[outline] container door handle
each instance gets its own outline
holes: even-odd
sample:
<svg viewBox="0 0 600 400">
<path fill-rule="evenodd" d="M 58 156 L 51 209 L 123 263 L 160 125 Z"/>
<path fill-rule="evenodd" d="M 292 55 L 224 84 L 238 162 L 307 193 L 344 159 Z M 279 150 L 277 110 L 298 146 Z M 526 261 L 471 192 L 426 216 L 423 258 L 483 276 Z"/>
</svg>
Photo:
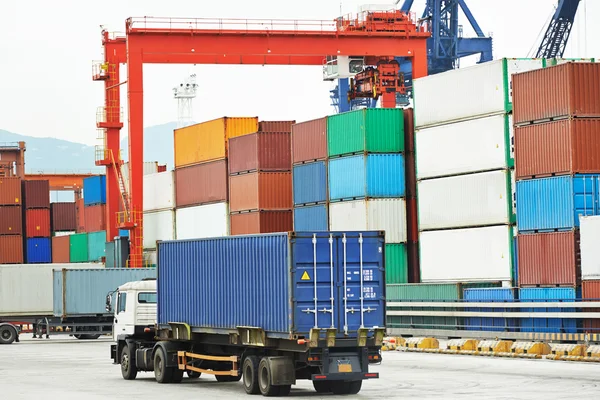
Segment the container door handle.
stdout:
<svg viewBox="0 0 600 400">
<path fill-rule="evenodd" d="M 314 291 L 314 311 L 315 309 L 314 317 L 315 321 L 314 322 L 314 328 L 318 330 L 318 310 L 317 287 L 317 243 L 316 234 L 313 234 L 312 245 L 313 243 L 313 269 Z"/>
<path fill-rule="evenodd" d="M 363 274 L 363 238 L 361 232 L 359 235 L 359 256 L 360 268 L 360 319 L 361 317 L 360 329 L 364 328 L 364 309 L 363 305 L 364 297 Z"/>
<path fill-rule="evenodd" d="M 329 238 L 330 260 L 330 279 L 331 283 L 330 288 L 331 313 L 331 328 L 335 328 L 334 317 L 334 275 L 333 252 L 333 236 L 331 233 Z"/>
<path fill-rule="evenodd" d="M 344 302 L 344 333 L 347 334 L 348 332 L 348 322 L 347 315 L 348 311 L 347 304 L 347 265 L 346 242 L 347 244 L 346 234 L 344 233 L 342 238 L 343 248 L 343 257 L 344 289 L 344 298 L 343 296 Z"/>
</svg>

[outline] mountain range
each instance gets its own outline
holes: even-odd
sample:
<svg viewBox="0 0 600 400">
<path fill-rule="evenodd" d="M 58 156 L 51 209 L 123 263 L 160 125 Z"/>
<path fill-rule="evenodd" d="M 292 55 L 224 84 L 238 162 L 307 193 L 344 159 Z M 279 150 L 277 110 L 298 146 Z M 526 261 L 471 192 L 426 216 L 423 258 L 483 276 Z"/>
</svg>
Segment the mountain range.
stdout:
<svg viewBox="0 0 600 400">
<path fill-rule="evenodd" d="M 84 173 L 88 172 L 97 173 L 104 173 L 104 167 L 95 167 L 95 147 L 84 144 L 53 138 L 42 138 L 23 135 L 0 129 L 0 144 L 23 141 L 26 143 L 25 162 L 26 173 L 64 173 L 75 172 Z M 176 122 L 170 122 L 165 124 L 148 127 L 144 129 L 144 161 L 156 161 L 161 165 L 166 164 L 168 169 L 173 169 L 174 165 L 173 144 L 173 131 L 176 127 Z M 128 139 L 126 135 L 121 141 L 121 155 L 125 162 L 128 158 Z"/>
</svg>

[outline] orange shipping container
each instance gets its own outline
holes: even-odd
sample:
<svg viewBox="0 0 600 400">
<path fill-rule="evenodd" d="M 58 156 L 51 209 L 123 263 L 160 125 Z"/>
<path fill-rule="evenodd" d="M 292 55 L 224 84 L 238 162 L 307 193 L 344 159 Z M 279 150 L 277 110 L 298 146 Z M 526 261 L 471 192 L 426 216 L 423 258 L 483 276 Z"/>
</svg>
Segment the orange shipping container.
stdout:
<svg viewBox="0 0 600 400">
<path fill-rule="evenodd" d="M 515 163 L 516 175 L 517 179 L 565 174 L 582 173 L 600 173 L 600 119 L 569 119 L 539 124 L 528 125 L 515 128 Z"/>
<path fill-rule="evenodd" d="M 21 178 L 17 177 L 2 177 L 0 180 L 0 205 L 22 205 L 21 192 Z"/>
<path fill-rule="evenodd" d="M 24 262 L 23 251 L 23 237 L 20 235 L 8 235 L 4 236 L 0 236 L 0 264 L 20 264 Z"/>
<path fill-rule="evenodd" d="M 290 133 L 292 125 L 295 124 L 295 120 L 293 121 L 259 121 L 259 132 L 283 132 Z"/>
<path fill-rule="evenodd" d="M 52 237 L 52 263 L 70 263 L 70 237 L 67 235 L 64 236 L 58 236 Z"/>
<path fill-rule="evenodd" d="M 76 210 L 77 224 L 76 222 L 77 228 L 77 233 L 81 233 L 85 232 L 85 219 L 84 206 L 84 202 L 83 197 L 82 199 L 76 200 Z"/>
<path fill-rule="evenodd" d="M 50 211 L 49 207 L 44 209 L 27 209 L 25 213 L 26 236 L 27 238 L 44 237 L 50 237 L 51 230 L 50 229 Z"/>
<path fill-rule="evenodd" d="M 230 227 L 231 235 L 256 234 L 262 233 L 285 232 L 293 230 L 292 211 L 276 211 L 262 210 L 246 213 L 232 214 L 230 217 Z"/>
<path fill-rule="evenodd" d="M 217 160 L 227 158 L 227 153 L 228 139 L 234 137 L 240 136 L 258 131 L 258 117 L 225 117 L 174 130 L 174 145 L 175 167 L 177 168 L 204 162 Z"/>
<path fill-rule="evenodd" d="M 291 142 L 292 154 L 292 160 L 294 164 L 310 162 L 327 158 L 327 117 L 299 123 L 292 126 Z"/>
<path fill-rule="evenodd" d="M 85 232 L 94 232 L 103 231 L 106 229 L 105 214 L 106 206 L 103 204 L 99 205 L 89 206 L 84 207 L 84 224 Z"/>
<path fill-rule="evenodd" d="M 291 172 L 255 172 L 230 177 L 230 212 L 236 212 L 254 210 L 291 210 L 293 206 L 292 197 L 292 177 Z"/>
<path fill-rule="evenodd" d="M 512 79 L 513 89 L 513 115 L 515 125 L 548 119 L 571 116 L 582 117 L 600 117 L 600 63 L 566 63 L 560 65 L 513 75 Z"/>
<path fill-rule="evenodd" d="M 175 200 L 177 208 L 194 205 L 199 205 L 218 202 L 227 202 L 228 190 L 227 186 L 228 182 L 227 160 L 220 160 L 218 161 L 210 162 L 191 166 L 183 168 L 175 169 L 174 177 L 175 181 Z"/>
<path fill-rule="evenodd" d="M 590 301 L 600 301 L 600 280 L 593 280 L 589 281 L 582 281 L 582 299 Z M 585 332 L 600 333 L 600 319 L 584 319 L 583 324 Z M 583 308 L 581 312 L 598 312 L 598 309 L 587 309 Z"/>
</svg>

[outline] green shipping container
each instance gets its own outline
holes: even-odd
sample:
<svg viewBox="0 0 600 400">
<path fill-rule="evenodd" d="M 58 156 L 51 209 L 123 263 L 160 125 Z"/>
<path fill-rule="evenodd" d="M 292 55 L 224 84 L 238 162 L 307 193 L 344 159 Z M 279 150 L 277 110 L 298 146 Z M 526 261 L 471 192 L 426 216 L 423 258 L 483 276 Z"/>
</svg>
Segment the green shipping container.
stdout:
<svg viewBox="0 0 600 400">
<path fill-rule="evenodd" d="M 105 252 L 106 242 L 106 231 L 100 231 L 88 233 L 87 238 L 88 257 L 88 261 L 92 262 L 96 262 L 101 261 L 102 257 L 106 256 Z"/>
<path fill-rule="evenodd" d="M 386 284 L 403 284 L 408 282 L 408 267 L 406 245 L 404 244 L 385 244 L 385 264 Z"/>
<path fill-rule="evenodd" d="M 401 301 L 417 301 L 440 300 L 445 301 L 460 300 L 462 297 L 462 284 L 426 284 L 420 283 L 418 284 L 394 284 L 386 285 L 386 299 L 388 302 Z"/>
<path fill-rule="evenodd" d="M 84 262 L 88 262 L 88 244 L 87 233 L 81 233 L 77 234 L 69 235 L 70 241 L 70 262 L 73 263 Z"/>
<path fill-rule="evenodd" d="M 363 109 L 335 115 L 328 117 L 327 130 L 328 152 L 329 157 L 362 152 L 381 153 L 394 153 L 404 151 L 404 121 L 402 109 Z"/>
</svg>

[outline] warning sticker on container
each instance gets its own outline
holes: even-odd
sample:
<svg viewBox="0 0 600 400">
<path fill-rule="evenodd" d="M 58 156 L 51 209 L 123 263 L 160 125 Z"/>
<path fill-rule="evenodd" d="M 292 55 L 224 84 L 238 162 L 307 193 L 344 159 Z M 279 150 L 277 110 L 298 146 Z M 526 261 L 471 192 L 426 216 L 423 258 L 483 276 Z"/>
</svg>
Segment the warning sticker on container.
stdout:
<svg viewBox="0 0 600 400">
<path fill-rule="evenodd" d="M 304 272 L 301 277 L 301 280 L 309 280 L 311 279 L 307 271 L 304 271 Z"/>
</svg>

